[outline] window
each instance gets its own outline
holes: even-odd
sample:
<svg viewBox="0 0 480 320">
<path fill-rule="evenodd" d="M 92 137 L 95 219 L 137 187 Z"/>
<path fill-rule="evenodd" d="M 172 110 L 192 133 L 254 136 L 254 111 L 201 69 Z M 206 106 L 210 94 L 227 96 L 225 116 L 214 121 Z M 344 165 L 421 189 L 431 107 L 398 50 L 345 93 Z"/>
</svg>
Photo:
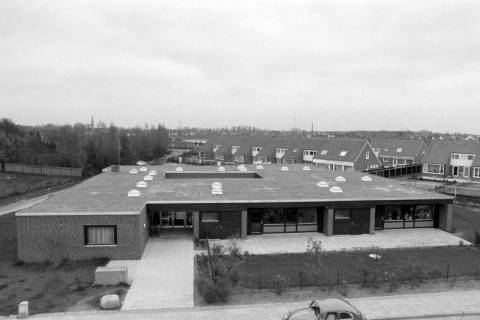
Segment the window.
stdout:
<svg viewBox="0 0 480 320">
<path fill-rule="evenodd" d="M 403 149 L 404 148 L 397 148 L 396 151 L 397 153 L 401 153 Z"/>
<path fill-rule="evenodd" d="M 351 319 L 352 320 L 354 319 L 352 315 L 349 313 L 345 312 L 341 312 L 340 315 L 339 319 L 342 320 L 347 320 Z"/>
<path fill-rule="evenodd" d="M 342 209 L 344 210 L 336 210 L 335 213 L 335 220 L 346 219 L 350 219 L 350 210 L 346 209 Z"/>
<path fill-rule="evenodd" d="M 346 154 L 349 152 L 347 151 L 341 151 L 339 155 L 342 157 L 347 155 Z"/>
<path fill-rule="evenodd" d="M 476 178 L 480 178 L 480 167 L 477 167 L 473 168 L 473 177 Z"/>
<path fill-rule="evenodd" d="M 284 152 L 288 149 L 280 148 L 276 148 L 276 153 L 286 153 Z"/>
<path fill-rule="evenodd" d="M 234 154 L 239 150 L 240 146 L 232 146 L 231 149 L 232 156 Z"/>
<path fill-rule="evenodd" d="M 320 154 L 322 155 L 326 155 L 328 152 L 328 150 L 322 150 Z"/>
<path fill-rule="evenodd" d="M 107 226 L 102 225 L 96 226 L 89 225 L 91 226 L 84 226 L 84 241 L 85 245 L 117 245 L 117 237 L 116 226 L 113 225 Z"/>
<path fill-rule="evenodd" d="M 235 161 L 238 162 L 244 162 L 244 155 L 242 154 L 236 154 L 235 157 Z"/>
<path fill-rule="evenodd" d="M 215 152 L 222 146 L 220 145 L 214 145 L 213 148 L 213 152 Z"/>
<path fill-rule="evenodd" d="M 223 153 L 215 154 L 215 160 L 225 161 L 224 160 L 224 153 L 222 152 Z"/>
<path fill-rule="evenodd" d="M 307 156 L 310 155 L 312 156 L 316 154 L 316 151 L 314 150 L 304 150 L 303 154 Z"/>
<path fill-rule="evenodd" d="M 472 154 L 468 154 L 467 157 L 468 160 L 473 160 L 474 159 L 474 155 Z"/>
<path fill-rule="evenodd" d="M 423 168 L 423 172 L 425 173 L 440 174 L 444 174 L 444 165 L 434 164 L 424 164 Z"/>
<path fill-rule="evenodd" d="M 201 215 L 201 222 L 203 223 L 208 222 L 206 223 L 213 222 L 219 222 L 219 214 L 216 212 L 202 212 Z"/>
<path fill-rule="evenodd" d="M 455 159 L 458 160 L 459 158 L 459 154 L 457 153 L 452 153 L 451 158 L 451 159 Z"/>
<path fill-rule="evenodd" d="M 365 155 L 365 156 L 368 161 L 369 157 L 370 154 L 368 150 Z"/>
</svg>

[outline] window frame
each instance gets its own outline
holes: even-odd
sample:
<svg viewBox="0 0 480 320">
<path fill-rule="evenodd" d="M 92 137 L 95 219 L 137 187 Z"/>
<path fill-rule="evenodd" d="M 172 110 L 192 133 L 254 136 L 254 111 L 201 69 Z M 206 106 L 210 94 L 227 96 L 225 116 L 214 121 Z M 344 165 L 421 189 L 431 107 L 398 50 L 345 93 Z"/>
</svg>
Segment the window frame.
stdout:
<svg viewBox="0 0 480 320">
<path fill-rule="evenodd" d="M 472 176 L 474 178 L 480 178 L 480 167 L 473 167 L 473 171 Z"/>
<path fill-rule="evenodd" d="M 425 163 L 423 167 L 423 173 L 434 174 L 436 174 L 443 175 L 445 171 L 445 165 L 437 164 L 435 164 Z M 432 166 L 438 166 L 439 168 L 439 172 L 433 172 L 429 171 L 429 167 Z"/>
<path fill-rule="evenodd" d="M 94 247 L 101 246 L 117 246 L 118 244 L 117 231 L 117 225 L 84 225 L 84 245 L 87 246 L 96 246 Z M 88 233 L 88 229 L 91 227 L 104 228 L 113 228 L 114 235 L 114 239 L 113 243 L 107 244 L 103 244 L 89 243 Z"/>
</svg>

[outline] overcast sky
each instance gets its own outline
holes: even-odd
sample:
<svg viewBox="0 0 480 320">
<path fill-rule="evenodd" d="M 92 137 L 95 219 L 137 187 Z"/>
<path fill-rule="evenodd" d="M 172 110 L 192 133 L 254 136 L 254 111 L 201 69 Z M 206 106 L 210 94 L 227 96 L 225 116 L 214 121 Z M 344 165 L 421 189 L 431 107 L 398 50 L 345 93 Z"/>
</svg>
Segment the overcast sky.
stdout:
<svg viewBox="0 0 480 320">
<path fill-rule="evenodd" d="M 168 127 L 187 126 L 214 127 L 248 125 L 274 129 L 288 129 L 294 126 L 310 129 L 313 120 L 315 130 L 398 129 L 449 131 L 480 133 L 480 1 L 417 1 L 319 1 L 258 1 L 177 1 L 118 1 L 40 1 L 0 0 L 0 115 L 22 124 L 32 124 L 89 122 L 91 118 L 126 126 L 163 123 Z"/>
</svg>

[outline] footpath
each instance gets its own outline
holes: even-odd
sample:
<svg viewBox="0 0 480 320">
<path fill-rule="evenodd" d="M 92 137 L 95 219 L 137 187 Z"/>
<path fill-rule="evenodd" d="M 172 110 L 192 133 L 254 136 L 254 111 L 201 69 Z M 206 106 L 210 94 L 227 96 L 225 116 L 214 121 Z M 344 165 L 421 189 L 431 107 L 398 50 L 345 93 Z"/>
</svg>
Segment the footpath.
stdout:
<svg viewBox="0 0 480 320">
<path fill-rule="evenodd" d="M 360 310 L 370 319 L 382 320 L 389 319 L 405 320 L 410 319 L 455 319 L 469 316 L 464 319 L 480 319 L 480 290 L 471 290 L 467 291 L 454 291 L 437 293 L 406 295 L 384 296 L 363 298 L 347 299 Z M 310 301 L 250 305 L 240 306 L 210 307 L 175 308 L 163 309 L 91 312 L 44 314 L 34 315 L 28 318 L 39 320 L 104 320 L 146 320 L 150 319 L 161 320 L 189 320 L 193 319 L 200 320 L 221 320 L 228 319 L 237 320 L 256 319 L 279 320 L 287 311 L 306 306 Z"/>
</svg>

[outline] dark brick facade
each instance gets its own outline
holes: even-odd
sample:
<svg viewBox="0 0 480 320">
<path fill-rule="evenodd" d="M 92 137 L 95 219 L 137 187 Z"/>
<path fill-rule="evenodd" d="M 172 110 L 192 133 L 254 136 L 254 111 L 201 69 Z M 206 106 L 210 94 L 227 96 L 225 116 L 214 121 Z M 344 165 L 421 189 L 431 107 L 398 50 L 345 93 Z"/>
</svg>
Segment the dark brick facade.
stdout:
<svg viewBox="0 0 480 320">
<path fill-rule="evenodd" d="M 107 257 L 111 259 L 139 259 L 145 246 L 148 227 L 144 210 L 141 215 L 136 214 L 128 215 L 123 214 L 115 215 L 110 214 L 106 215 L 91 214 L 73 215 L 50 215 L 28 216 L 20 215 L 16 217 L 18 246 L 18 259 L 27 262 L 36 262 L 54 259 L 65 258 L 74 260 L 89 259 L 99 257 Z M 110 246 L 85 246 L 84 225 L 115 225 L 117 230 L 117 244 Z"/>
</svg>

